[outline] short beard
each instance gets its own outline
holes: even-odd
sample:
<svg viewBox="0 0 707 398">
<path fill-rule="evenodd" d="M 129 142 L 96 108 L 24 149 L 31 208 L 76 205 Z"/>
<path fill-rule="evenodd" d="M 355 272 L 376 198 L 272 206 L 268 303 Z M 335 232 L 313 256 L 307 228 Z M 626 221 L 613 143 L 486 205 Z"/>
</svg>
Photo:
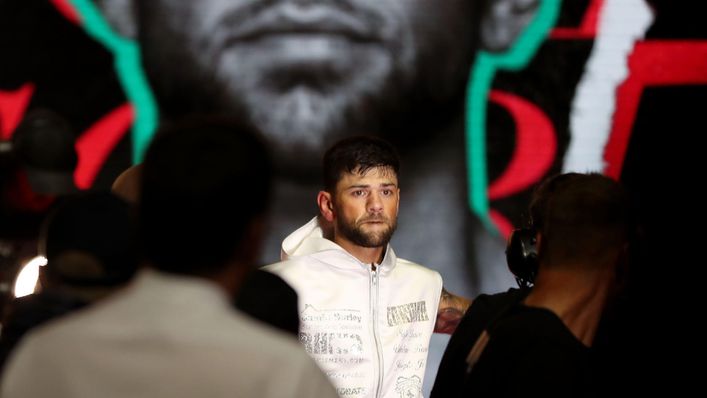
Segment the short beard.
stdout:
<svg viewBox="0 0 707 398">
<path fill-rule="evenodd" d="M 349 224 L 340 219 L 336 219 L 337 233 L 342 235 L 346 239 L 359 246 L 369 248 L 385 247 L 390 241 L 397 227 L 397 222 L 395 219 L 386 231 L 375 233 L 366 233 L 354 222 Z"/>
</svg>

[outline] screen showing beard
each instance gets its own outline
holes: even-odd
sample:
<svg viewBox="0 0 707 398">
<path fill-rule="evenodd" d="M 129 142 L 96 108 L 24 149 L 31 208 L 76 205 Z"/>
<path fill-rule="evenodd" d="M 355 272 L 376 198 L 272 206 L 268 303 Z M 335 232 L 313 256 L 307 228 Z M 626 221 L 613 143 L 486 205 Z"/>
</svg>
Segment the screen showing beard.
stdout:
<svg viewBox="0 0 707 398">
<path fill-rule="evenodd" d="M 77 189 L 108 189 L 120 172 L 141 161 L 159 123 L 191 113 L 220 113 L 249 122 L 259 129 L 273 154 L 277 176 L 268 232 L 261 259 L 262 265 L 278 261 L 282 239 L 318 213 L 314 197 L 321 188 L 321 158 L 326 148 L 342 138 L 359 134 L 377 135 L 393 143 L 401 154 L 400 211 L 391 244 L 400 256 L 441 272 L 448 290 L 468 297 L 505 289 L 516 284 L 505 266 L 504 241 L 512 229 L 528 223 L 526 208 L 533 189 L 543 178 L 565 171 L 597 171 L 625 181 L 639 198 L 654 198 L 648 174 L 667 170 L 670 176 L 690 168 L 683 162 L 669 162 L 666 156 L 689 148 L 697 135 L 688 133 L 701 125 L 700 110 L 707 80 L 707 35 L 688 6 L 641 0 L 593 0 L 529 2 L 531 6 L 503 8 L 484 1 L 380 0 L 311 1 L 305 7 L 290 1 L 208 0 L 201 1 L 29 0 L 1 3 L 3 61 L 0 65 L 0 138 L 10 143 L 18 125 L 36 110 L 51 110 L 70 128 L 57 130 L 74 142 L 77 160 L 70 172 Z M 3 215 L 40 214 L 49 206 L 14 178 L 18 165 L 3 159 Z M 21 223 L 27 236 L 27 223 L 17 221 L 2 228 L 10 238 Z M 47 158 L 61 156 L 47 149 Z M 679 115 L 668 122 L 663 115 Z M 665 130 L 676 132 L 668 140 Z"/>
</svg>

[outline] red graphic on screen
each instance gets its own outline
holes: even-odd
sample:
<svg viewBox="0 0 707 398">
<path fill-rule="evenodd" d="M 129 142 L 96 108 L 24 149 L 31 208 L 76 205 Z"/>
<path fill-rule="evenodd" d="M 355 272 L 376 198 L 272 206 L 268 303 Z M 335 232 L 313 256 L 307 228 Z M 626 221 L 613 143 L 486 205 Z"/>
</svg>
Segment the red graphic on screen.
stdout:
<svg viewBox="0 0 707 398">
<path fill-rule="evenodd" d="M 707 84 L 707 41 L 650 40 L 636 43 L 633 53 L 629 58 L 629 77 L 617 90 L 616 109 L 611 133 L 603 155 L 607 165 L 604 174 L 616 179 L 620 177 L 632 130 L 638 109 L 642 92 L 646 87 L 655 86 L 662 86 Z"/>
<path fill-rule="evenodd" d="M 35 89 L 34 83 L 26 83 L 18 89 L 14 91 L 6 91 L 0 90 L 0 138 L 7 141 L 11 138 L 14 131 L 21 121 L 26 111 Z"/>
<path fill-rule="evenodd" d="M 513 195 L 528 188 L 540 180 L 549 170 L 557 154 L 557 142 L 556 133 L 552 122 L 542 109 L 528 100 L 513 94 L 492 89 L 489 100 L 505 108 L 513 119 L 516 126 L 514 151 L 507 167 L 501 175 L 489 185 L 488 196 L 490 200 L 495 200 Z M 491 210 L 490 216 L 503 236 L 508 236 L 513 228 L 512 223 L 504 217 L 501 213 Z"/>
<path fill-rule="evenodd" d="M 134 114 L 132 105 L 126 103 L 107 114 L 92 126 L 79 137 L 76 143 L 76 147 L 78 155 L 78 164 L 74 174 L 74 179 L 76 186 L 80 189 L 87 189 L 91 187 L 98 173 L 108 157 L 118 143 L 128 131 L 134 119 Z"/>
<path fill-rule="evenodd" d="M 79 15 L 75 9 L 70 3 L 69 0 L 49 0 L 59 12 L 68 20 L 76 24 L 80 24 L 80 19 Z"/>
<path fill-rule="evenodd" d="M 592 0 L 586 11 L 580 26 L 576 28 L 571 28 L 557 27 L 552 30 L 550 34 L 550 39 L 595 39 L 598 29 L 598 24 L 600 12 L 604 4 L 604 0 Z"/>
</svg>

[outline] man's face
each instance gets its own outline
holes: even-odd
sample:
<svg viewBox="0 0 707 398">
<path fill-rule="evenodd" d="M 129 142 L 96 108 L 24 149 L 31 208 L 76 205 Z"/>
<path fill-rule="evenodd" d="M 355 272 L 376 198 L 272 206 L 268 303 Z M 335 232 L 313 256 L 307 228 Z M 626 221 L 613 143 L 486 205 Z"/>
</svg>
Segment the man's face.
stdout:
<svg viewBox="0 0 707 398">
<path fill-rule="evenodd" d="M 280 160 L 285 156 L 297 161 L 292 167 L 307 164 L 310 157 L 316 163 L 322 149 L 337 140 L 353 133 L 378 133 L 392 122 L 385 117 L 409 118 L 411 108 L 417 107 L 424 111 L 459 96 L 470 67 L 475 39 L 470 0 L 157 0 L 137 2 L 140 29 L 139 36 L 147 69 L 161 104 L 168 103 L 178 96 L 188 96 L 189 106 L 198 110 L 223 111 L 248 118 L 264 131 Z"/>
<path fill-rule="evenodd" d="M 365 174 L 353 173 L 344 173 L 337 184 L 333 199 L 335 234 L 336 240 L 343 239 L 362 247 L 372 248 L 386 246 L 396 228 L 399 202 L 399 192 L 397 176 L 391 168 L 379 167 L 368 170 Z"/>
</svg>

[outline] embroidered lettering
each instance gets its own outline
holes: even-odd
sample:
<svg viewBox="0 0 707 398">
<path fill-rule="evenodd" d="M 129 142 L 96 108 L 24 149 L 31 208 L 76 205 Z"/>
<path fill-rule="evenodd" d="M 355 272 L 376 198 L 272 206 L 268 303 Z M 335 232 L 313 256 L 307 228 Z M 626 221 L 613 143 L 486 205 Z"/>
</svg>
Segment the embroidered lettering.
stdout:
<svg viewBox="0 0 707 398">
<path fill-rule="evenodd" d="M 418 301 L 420 302 L 409 303 L 397 306 L 387 307 L 387 321 L 389 326 L 393 326 L 408 323 L 428 321 L 429 319 L 427 313 L 425 301 Z"/>
<path fill-rule="evenodd" d="M 363 344 L 362 339 L 359 334 L 333 332 L 329 333 L 325 332 L 318 332 L 314 333 L 304 332 L 300 332 L 299 337 L 307 352 L 313 355 L 337 355 L 360 354 L 363 352 Z"/>
<path fill-rule="evenodd" d="M 365 387 L 338 387 L 340 388 L 336 388 L 336 391 L 339 396 L 364 395 L 365 395 L 366 391 L 367 391 Z"/>
</svg>

